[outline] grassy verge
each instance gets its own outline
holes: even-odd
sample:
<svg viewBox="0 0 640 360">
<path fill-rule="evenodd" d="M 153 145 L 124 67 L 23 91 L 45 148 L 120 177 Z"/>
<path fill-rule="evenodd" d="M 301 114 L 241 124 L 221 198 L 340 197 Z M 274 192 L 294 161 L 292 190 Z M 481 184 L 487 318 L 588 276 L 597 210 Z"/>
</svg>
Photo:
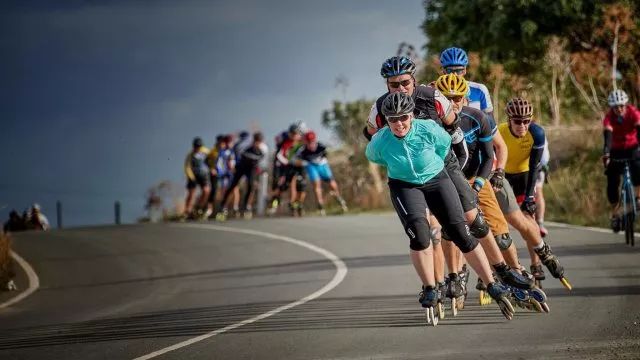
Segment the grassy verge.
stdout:
<svg viewBox="0 0 640 360">
<path fill-rule="evenodd" d="M 549 183 L 545 185 L 544 191 L 546 202 L 546 220 L 570 223 L 572 224 L 608 227 L 608 203 L 606 197 L 606 179 L 600 158 L 602 151 L 601 134 L 599 129 L 591 129 L 569 133 L 565 131 L 549 132 L 549 136 L 551 156 L 551 173 L 549 177 Z"/>
</svg>

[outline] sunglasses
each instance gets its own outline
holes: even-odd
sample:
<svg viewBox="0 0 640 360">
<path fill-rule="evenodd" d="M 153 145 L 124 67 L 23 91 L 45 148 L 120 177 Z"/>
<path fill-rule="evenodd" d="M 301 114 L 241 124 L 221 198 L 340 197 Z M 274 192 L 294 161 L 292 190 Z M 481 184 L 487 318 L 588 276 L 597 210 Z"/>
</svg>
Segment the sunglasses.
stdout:
<svg viewBox="0 0 640 360">
<path fill-rule="evenodd" d="M 405 121 L 409 119 L 410 118 L 410 114 L 406 114 L 402 115 L 390 117 L 387 117 L 387 120 L 389 123 L 393 123 L 401 121 Z"/>
<path fill-rule="evenodd" d="M 447 75 L 448 74 L 454 73 L 458 75 L 462 75 L 465 70 L 465 68 L 446 68 L 444 69 Z"/>
<path fill-rule="evenodd" d="M 392 88 L 398 88 L 401 86 L 405 87 L 406 88 L 413 83 L 411 79 L 407 79 L 397 82 L 388 82 L 389 87 Z"/>
<path fill-rule="evenodd" d="M 510 119 L 511 122 L 516 125 L 528 125 L 531 123 L 531 119 L 511 118 L 513 119 Z"/>
</svg>

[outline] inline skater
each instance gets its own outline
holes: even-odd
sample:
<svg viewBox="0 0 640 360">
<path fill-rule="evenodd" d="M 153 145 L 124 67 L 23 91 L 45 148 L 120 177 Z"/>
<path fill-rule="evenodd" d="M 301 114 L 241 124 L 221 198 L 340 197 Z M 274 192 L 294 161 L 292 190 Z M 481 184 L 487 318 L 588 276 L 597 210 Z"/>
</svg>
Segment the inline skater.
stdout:
<svg viewBox="0 0 640 360">
<path fill-rule="evenodd" d="M 244 176 L 246 179 L 247 189 L 244 198 L 241 211 L 245 212 L 249 211 L 248 202 L 253 189 L 253 178 L 256 168 L 260 162 L 268 154 L 268 149 L 266 145 L 263 141 L 263 136 L 261 132 L 256 132 L 253 136 L 253 144 L 243 152 L 237 164 L 233 178 L 219 205 L 216 217 L 218 221 L 225 221 L 228 216 L 228 210 L 226 204 L 229 197 L 237 187 L 240 181 Z"/>
<path fill-rule="evenodd" d="M 408 57 L 395 57 L 389 59 L 382 64 L 381 73 L 387 81 L 387 88 L 389 93 L 401 92 L 411 96 L 415 103 L 414 115 L 418 118 L 425 118 L 432 119 L 445 128 L 452 138 L 451 143 L 456 145 L 458 156 L 454 155 L 454 151 L 449 152 L 445 161 L 446 170 L 454 184 L 461 201 L 467 222 L 474 237 L 480 239 L 482 243 L 496 243 L 488 225 L 477 208 L 476 195 L 470 186 L 461 170 L 469 157 L 463 133 L 458 124 L 460 119 L 453 109 L 450 101 L 438 90 L 427 86 L 415 86 L 415 65 Z M 453 297 L 458 298 L 466 294 L 466 283 L 469 274 L 464 274 L 462 279 L 458 273 L 455 259 L 451 256 L 445 256 L 450 272 L 448 279 L 447 293 Z M 385 94 L 376 101 L 371 110 L 368 120 L 366 132 L 372 134 L 386 124 L 386 119 L 380 110 Z M 500 269 L 502 278 L 512 286 L 516 286 L 524 281 L 521 274 L 508 267 Z M 489 254 L 493 265 L 498 264 L 504 260 L 498 251 L 497 255 Z M 446 231 L 441 235 L 447 240 Z"/>
<path fill-rule="evenodd" d="M 314 131 L 309 131 L 304 135 L 305 143 L 298 151 L 295 156 L 294 162 L 302 166 L 306 169 L 310 182 L 312 183 L 318 204 L 318 209 L 321 215 L 326 215 L 322 190 L 321 180 L 329 184 L 331 190 L 330 194 L 335 197 L 340 205 L 343 212 L 347 212 L 348 210 L 345 200 L 340 195 L 338 185 L 334 178 L 327 159 L 327 149 L 322 143 L 318 142 Z"/>
<path fill-rule="evenodd" d="M 463 252 L 469 264 L 488 285 L 488 292 L 497 303 L 505 317 L 510 320 L 513 316 L 514 310 L 509 300 L 509 292 L 502 284 L 494 281 L 489 263 L 477 239 L 471 236 L 456 189 L 445 168 L 445 160 L 450 151 L 451 136 L 433 120 L 414 119 L 414 99 L 408 94 L 401 91 L 387 95 L 382 104 L 382 112 L 389 124 L 375 134 L 366 149 L 366 155 L 369 160 L 387 168 L 392 202 L 410 241 L 410 256 L 415 269 L 422 283 L 422 291 L 418 299 L 423 307 L 433 310 L 438 298 L 433 271 L 433 254 L 430 246 L 431 238 L 430 228 L 425 216 L 427 206 L 454 242 Z"/>
<path fill-rule="evenodd" d="M 184 165 L 184 171 L 187 178 L 187 194 L 185 202 L 185 210 L 183 214 L 183 218 L 190 218 L 194 219 L 198 218 L 204 214 L 211 189 L 210 176 L 210 170 L 206 160 L 209 153 L 209 149 L 203 146 L 203 140 L 199 137 L 195 137 L 192 143 L 192 150 L 187 154 Z M 196 210 L 193 209 L 196 187 L 200 187 L 201 191 L 200 195 L 196 203 Z"/>
<path fill-rule="evenodd" d="M 629 164 L 632 183 L 635 189 L 636 199 L 636 208 L 640 208 L 638 197 L 640 193 L 640 157 L 638 151 L 640 132 L 640 111 L 632 105 L 628 104 L 629 99 L 627 94 L 620 88 L 611 92 L 608 98 L 608 104 L 610 108 L 603 120 L 604 149 L 602 158 L 607 178 L 607 197 L 611 207 L 611 228 L 616 233 L 620 231 L 621 223 L 619 213 L 619 195 L 621 180 L 624 169 L 624 162 L 616 160 L 630 159 Z"/>
<path fill-rule="evenodd" d="M 273 160 L 272 168 L 271 197 L 268 205 L 267 214 L 272 215 L 276 213 L 280 203 L 281 203 L 280 181 L 284 182 L 284 178 L 286 175 L 286 165 L 281 163 L 278 159 L 277 155 L 285 142 L 289 137 L 289 131 L 284 131 L 275 137 L 275 150 Z"/>
<path fill-rule="evenodd" d="M 491 229 L 496 241 L 492 242 L 481 243 L 489 260 L 505 258 L 493 266 L 499 276 L 501 272 L 497 269 L 507 266 L 516 269 L 520 269 L 516 248 L 512 241 L 509 233 L 508 224 L 501 211 L 494 193 L 487 179 L 491 172 L 493 161 L 493 152 L 492 139 L 497 130 L 495 126 L 482 111 L 465 105 L 466 101 L 465 97 L 469 90 L 467 82 L 463 77 L 454 73 L 438 77 L 436 84 L 438 90 L 450 100 L 453 105 L 454 111 L 460 116 L 460 127 L 464 132 L 469 152 L 469 160 L 463 171 L 473 189 L 478 195 L 479 205 Z M 534 289 L 531 297 L 527 296 L 525 300 L 536 308 L 543 309 L 538 306 L 546 300 L 546 296 L 540 289 Z M 533 281 L 526 277 L 518 277 L 513 285 L 518 288 L 528 290 L 532 289 Z M 479 279 L 481 291 L 485 290 L 483 285 Z M 520 300 L 514 295 L 515 300 Z"/>
<path fill-rule="evenodd" d="M 545 265 L 554 277 L 559 279 L 570 290 L 570 286 L 564 277 L 564 269 L 557 258 L 552 252 L 550 246 L 542 239 L 537 225 L 534 219 L 536 206 L 533 192 L 540 160 L 546 139 L 543 128 L 532 122 L 533 108 L 527 100 L 520 98 L 514 98 L 508 101 L 505 111 L 509 121 L 499 125 L 498 130 L 507 145 L 508 154 L 503 173 L 494 172 L 494 176 L 499 176 L 502 183 L 505 178 L 513 191 L 514 198 L 504 193 L 504 186 L 501 195 L 506 207 L 510 209 L 517 208 L 519 204 L 529 228 L 534 234 L 535 243 L 526 241 L 532 258 L 531 271 L 533 276 L 539 281 L 544 280 L 545 276 L 540 261 Z M 506 211 L 507 219 L 512 211 Z"/>
</svg>

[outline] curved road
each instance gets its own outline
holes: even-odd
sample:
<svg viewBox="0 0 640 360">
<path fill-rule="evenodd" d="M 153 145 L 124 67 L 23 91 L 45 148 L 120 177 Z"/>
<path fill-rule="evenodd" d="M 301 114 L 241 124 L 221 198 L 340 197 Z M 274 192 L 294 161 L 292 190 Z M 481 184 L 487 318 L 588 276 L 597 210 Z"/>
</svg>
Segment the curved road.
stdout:
<svg viewBox="0 0 640 360">
<path fill-rule="evenodd" d="M 407 254 L 407 242 L 395 214 L 384 214 L 302 219 L 257 219 L 249 222 L 231 221 L 223 226 L 271 233 L 296 239 L 336 254 L 346 265 L 349 271 L 337 287 L 317 298 L 259 320 L 160 355 L 157 359 L 421 359 L 433 357 L 459 359 L 640 358 L 640 250 L 625 246 L 623 237 L 603 232 L 550 226 L 551 244 L 564 263 L 575 291 L 568 293 L 555 279 L 544 282 L 552 314 L 538 314 L 519 309 L 514 321 L 505 321 L 496 306 L 478 307 L 477 292 L 471 291 L 467 306 L 456 318 L 447 317 L 435 328 L 426 326 L 416 299 L 418 284 Z M 19 234 L 14 242 L 15 250 L 33 266 L 40 278 L 41 288 L 27 299 L 0 311 L 0 359 L 134 359 L 255 317 L 304 298 L 336 280 L 336 264 L 322 254 L 294 243 L 260 235 L 221 231 L 211 223 L 88 228 L 40 233 Z M 521 258 L 528 266 L 528 256 L 521 250 Z M 519 248 L 523 242 L 516 236 Z"/>
</svg>

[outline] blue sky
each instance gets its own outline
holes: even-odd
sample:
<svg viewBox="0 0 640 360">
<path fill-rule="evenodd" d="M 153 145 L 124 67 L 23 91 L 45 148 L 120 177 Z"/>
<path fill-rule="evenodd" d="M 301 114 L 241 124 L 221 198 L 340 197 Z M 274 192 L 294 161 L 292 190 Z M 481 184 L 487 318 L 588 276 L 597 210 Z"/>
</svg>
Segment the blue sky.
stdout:
<svg viewBox="0 0 640 360">
<path fill-rule="evenodd" d="M 378 71 L 384 59 L 395 54 L 398 44 L 405 41 L 422 48 L 426 40 L 419 27 L 425 15 L 420 0 L 384 2 L 370 1 L 131 1 L 111 2 L 71 1 L 60 7 L 38 2 L 3 2 L 0 6 L 1 85 L 0 90 L 0 219 L 4 220 L 11 208 L 22 209 L 37 200 L 55 224 L 55 200 L 63 201 L 65 226 L 113 222 L 113 201 L 122 202 L 124 220 L 130 222 L 143 215 L 145 189 L 165 178 L 183 186 L 182 163 L 193 137 L 201 135 L 210 146 L 217 134 L 259 127 L 270 138 L 296 120 L 303 120 L 319 132 L 320 139 L 330 140 L 331 134 L 320 126 L 321 112 L 343 95 L 334 87 L 336 76 L 344 73 L 349 80 L 347 99 L 374 98 L 385 90 Z"/>
</svg>

